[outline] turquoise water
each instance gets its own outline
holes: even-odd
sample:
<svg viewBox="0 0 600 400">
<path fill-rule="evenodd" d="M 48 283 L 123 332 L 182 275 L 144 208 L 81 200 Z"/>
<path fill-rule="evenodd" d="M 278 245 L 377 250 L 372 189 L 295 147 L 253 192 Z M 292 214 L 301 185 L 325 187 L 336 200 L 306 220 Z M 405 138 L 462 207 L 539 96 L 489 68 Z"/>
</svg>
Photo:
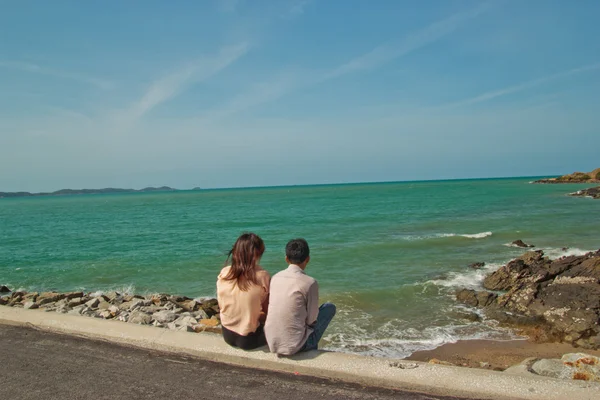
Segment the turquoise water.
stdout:
<svg viewBox="0 0 600 400">
<path fill-rule="evenodd" d="M 554 256 L 599 249 L 600 201 L 564 195 L 585 185 L 533 185 L 522 179 L 465 180 L 188 191 L 178 192 L 0 199 L 0 284 L 31 290 L 122 290 L 141 293 L 164 292 L 193 296 L 214 296 L 216 275 L 225 261 L 224 255 L 242 231 L 256 231 L 268 246 L 261 264 L 272 274 L 285 267 L 283 249 L 288 239 L 302 236 L 310 242 L 312 260 L 306 272 L 319 279 L 322 301 L 336 301 L 339 311 L 326 337 L 329 349 L 394 357 L 462 338 L 508 338 L 511 334 L 488 321 L 474 323 L 460 318 L 460 309 L 451 298 L 456 287 L 478 287 L 484 274 L 524 251 L 506 245 L 517 238 L 532 243 Z M 466 266 L 479 260 L 487 263 L 486 271 L 472 271 Z"/>
</svg>

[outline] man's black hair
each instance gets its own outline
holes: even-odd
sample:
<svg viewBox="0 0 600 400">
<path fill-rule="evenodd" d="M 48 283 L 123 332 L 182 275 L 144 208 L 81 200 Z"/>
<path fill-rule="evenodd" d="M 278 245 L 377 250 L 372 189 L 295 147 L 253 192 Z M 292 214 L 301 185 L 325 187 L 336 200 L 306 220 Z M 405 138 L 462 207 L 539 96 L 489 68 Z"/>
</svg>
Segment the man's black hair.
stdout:
<svg viewBox="0 0 600 400">
<path fill-rule="evenodd" d="M 297 238 L 289 241 L 286 246 L 286 256 L 291 264 L 300 264 L 304 262 L 309 256 L 310 252 L 308 244 L 306 240 L 301 238 Z"/>
</svg>

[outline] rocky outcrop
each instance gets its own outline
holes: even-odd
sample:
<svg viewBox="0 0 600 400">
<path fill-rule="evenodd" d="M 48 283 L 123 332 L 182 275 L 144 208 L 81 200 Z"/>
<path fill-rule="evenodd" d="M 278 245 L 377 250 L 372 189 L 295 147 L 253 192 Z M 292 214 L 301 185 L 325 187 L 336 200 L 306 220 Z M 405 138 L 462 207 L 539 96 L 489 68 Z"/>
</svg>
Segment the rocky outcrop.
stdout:
<svg viewBox="0 0 600 400">
<path fill-rule="evenodd" d="M 103 293 L 97 293 L 70 292 L 66 293 L 52 292 L 13 292 L 0 298 L 0 305 L 19 307 L 26 309 L 40 309 L 45 311 L 62 313 L 107 319 L 113 319 L 125 322 L 191 332 L 202 332 L 206 331 L 219 333 L 221 329 L 218 303 L 216 299 L 209 298 L 201 299 L 194 299 L 183 296 L 174 296 L 166 294 L 158 294 L 146 296 L 121 294 L 117 292 Z"/>
<path fill-rule="evenodd" d="M 534 182 L 535 183 L 551 184 L 570 183 L 600 183 L 600 168 L 598 168 L 593 171 L 588 173 L 580 172 L 576 172 L 555 178 L 542 179 Z"/>
<path fill-rule="evenodd" d="M 10 293 L 11 291 L 7 286 L 3 285 L 1 285 L 0 288 L 0 293 Z"/>
<path fill-rule="evenodd" d="M 535 247 L 534 245 L 524 243 L 522 240 L 519 239 L 514 241 L 510 244 L 513 246 L 524 248 L 528 248 Z"/>
<path fill-rule="evenodd" d="M 581 197 L 590 197 L 594 199 L 600 199 L 600 186 L 596 187 L 580 190 L 569 194 L 570 196 Z"/>
<path fill-rule="evenodd" d="M 544 257 L 543 251 L 531 251 L 510 262 L 486 277 L 483 283 L 484 287 L 491 291 L 459 290 L 456 295 L 458 301 L 470 306 L 482 308 L 487 317 L 508 325 L 523 329 L 525 333 L 535 331 L 536 338 L 541 341 L 562 341 L 586 348 L 596 349 L 600 348 L 600 250 L 581 256 L 570 256 L 554 260 Z"/>
<path fill-rule="evenodd" d="M 480 269 L 484 267 L 485 265 L 485 263 L 483 262 L 476 262 L 469 265 L 469 268 L 476 269 Z"/>
</svg>

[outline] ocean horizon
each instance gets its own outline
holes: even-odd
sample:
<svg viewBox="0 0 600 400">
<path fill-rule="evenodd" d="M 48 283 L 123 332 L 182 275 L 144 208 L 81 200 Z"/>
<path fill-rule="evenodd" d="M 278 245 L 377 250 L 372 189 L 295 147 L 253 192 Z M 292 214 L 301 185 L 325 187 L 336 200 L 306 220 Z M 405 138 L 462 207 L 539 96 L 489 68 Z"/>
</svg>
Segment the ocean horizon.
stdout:
<svg viewBox="0 0 600 400">
<path fill-rule="evenodd" d="M 519 238 L 554 257 L 597 250 L 598 202 L 566 195 L 586 185 L 533 185 L 529 182 L 544 176 L 457 179 L 218 188 L 169 192 L 46 196 L 0 199 L 0 285 L 32 291 L 52 290 L 119 291 L 133 293 L 169 293 L 197 297 L 214 296 L 216 277 L 234 240 L 244 231 L 254 231 L 264 239 L 267 249 L 260 264 L 272 274 L 284 268 L 284 245 L 292 237 L 306 237 L 311 247 L 311 262 L 306 271 L 319 281 L 321 300 L 336 302 L 339 311 L 324 339 L 329 350 L 399 358 L 457 340 L 515 338 L 514 333 L 483 317 L 479 322 L 468 318 L 474 311 L 454 302 L 454 291 L 462 287 L 479 288 L 485 275 L 526 251 L 509 244 Z M 480 271 L 468 267 L 473 262 L 486 262 Z"/>
</svg>

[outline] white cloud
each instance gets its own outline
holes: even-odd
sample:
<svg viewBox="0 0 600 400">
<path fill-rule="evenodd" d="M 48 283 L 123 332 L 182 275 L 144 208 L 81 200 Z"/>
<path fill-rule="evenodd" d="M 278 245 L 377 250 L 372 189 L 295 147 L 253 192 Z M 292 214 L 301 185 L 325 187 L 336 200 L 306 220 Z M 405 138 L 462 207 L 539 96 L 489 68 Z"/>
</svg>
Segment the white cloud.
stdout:
<svg viewBox="0 0 600 400">
<path fill-rule="evenodd" d="M 31 63 L 18 61 L 0 61 L 0 67 L 10 69 L 18 70 L 36 74 L 46 75 L 62 79 L 66 79 L 88 84 L 95 86 L 101 89 L 107 90 L 113 88 L 114 84 L 110 81 L 74 72 L 69 72 L 46 67 Z"/>
<path fill-rule="evenodd" d="M 503 88 L 498 90 L 487 92 L 477 96 L 447 105 L 447 107 L 452 107 L 470 105 L 487 101 L 503 96 L 515 93 L 563 78 L 582 73 L 600 69 L 600 63 L 597 64 L 587 65 L 536 79 L 516 85 Z"/>
<path fill-rule="evenodd" d="M 416 50 L 435 42 L 452 33 L 462 26 L 465 22 L 478 16 L 489 9 L 491 3 L 484 3 L 472 9 L 457 13 L 447 18 L 429 25 L 426 27 L 409 34 L 398 41 L 392 42 L 378 46 L 371 51 L 367 53 L 355 58 L 332 71 L 327 75 L 327 79 L 333 78 L 350 73 L 374 68 L 398 58 L 402 57 Z"/>
<path fill-rule="evenodd" d="M 131 106 L 126 116 L 129 120 L 134 121 L 138 119 L 150 111 L 157 106 L 175 97 L 193 85 L 203 81 L 218 73 L 244 55 L 249 49 L 249 45 L 244 43 L 233 46 L 223 47 L 216 55 L 202 58 L 183 67 L 153 82 L 143 96 Z"/>
</svg>

